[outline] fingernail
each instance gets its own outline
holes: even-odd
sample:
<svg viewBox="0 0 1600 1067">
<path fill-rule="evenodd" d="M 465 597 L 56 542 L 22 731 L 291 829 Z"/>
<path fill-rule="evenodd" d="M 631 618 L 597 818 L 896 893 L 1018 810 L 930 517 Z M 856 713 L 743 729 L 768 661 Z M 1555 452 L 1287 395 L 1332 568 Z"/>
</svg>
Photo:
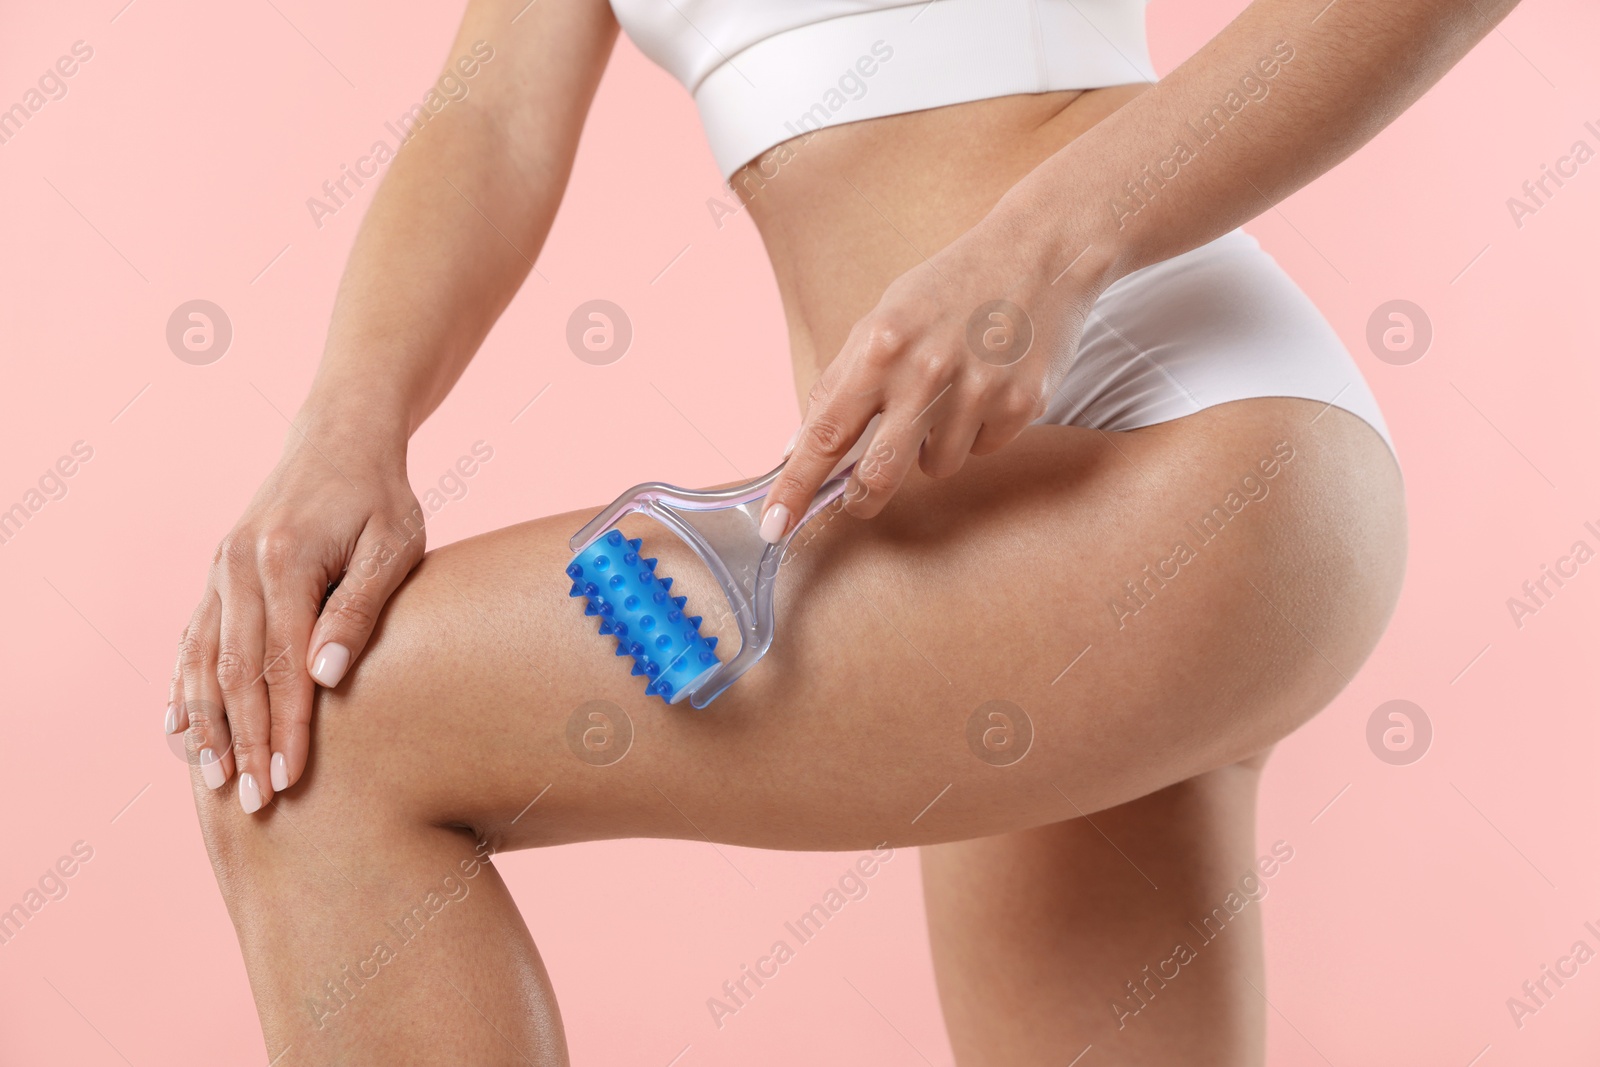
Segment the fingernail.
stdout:
<svg viewBox="0 0 1600 1067">
<path fill-rule="evenodd" d="M 245 813 L 250 814 L 256 812 L 261 806 L 261 800 L 259 788 L 252 774 L 247 772 L 240 775 L 238 787 L 238 800 Z"/>
<path fill-rule="evenodd" d="M 288 789 L 288 780 L 286 764 L 286 759 L 282 753 L 275 753 L 272 757 L 270 763 L 270 779 L 274 791 L 282 791 Z"/>
<path fill-rule="evenodd" d="M 784 457 L 789 456 L 797 443 L 800 430 L 798 426 L 787 443 L 783 453 Z"/>
<path fill-rule="evenodd" d="M 164 724 L 164 733 L 170 735 L 178 731 L 178 721 L 177 708 L 175 704 L 169 704 L 166 712 Z"/>
<path fill-rule="evenodd" d="M 316 658 L 311 673 L 316 680 L 325 687 L 332 688 L 337 686 L 346 672 L 350 657 L 349 648 L 339 643 L 331 642 L 323 645 Z"/>
<path fill-rule="evenodd" d="M 217 755 L 212 749 L 204 748 L 199 753 L 201 771 L 203 780 L 209 789 L 215 789 L 221 787 L 224 782 L 224 770 L 221 762 Z"/>
<path fill-rule="evenodd" d="M 770 544 L 776 544 L 784 534 L 789 518 L 789 509 L 781 503 L 774 505 L 768 509 L 763 518 L 759 530 L 759 534 L 763 540 Z"/>
</svg>

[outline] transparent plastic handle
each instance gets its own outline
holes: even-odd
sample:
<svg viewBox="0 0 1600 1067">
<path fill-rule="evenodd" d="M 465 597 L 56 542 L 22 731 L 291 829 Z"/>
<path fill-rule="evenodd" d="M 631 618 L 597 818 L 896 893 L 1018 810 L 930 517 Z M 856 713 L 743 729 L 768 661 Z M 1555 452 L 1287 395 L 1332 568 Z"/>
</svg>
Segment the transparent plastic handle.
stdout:
<svg viewBox="0 0 1600 1067">
<path fill-rule="evenodd" d="M 584 525 L 569 541 L 573 552 L 580 553 L 630 513 L 648 515 L 680 537 L 706 566 L 722 589 L 741 639 L 737 654 L 674 695 L 673 704 L 687 696 L 695 709 L 704 708 L 756 663 L 770 649 L 774 636 L 774 599 L 776 578 L 787 546 L 803 526 L 842 495 L 855 464 L 867 448 L 878 420 L 873 418 L 853 449 L 837 464 L 790 532 L 775 545 L 759 538 L 760 506 L 788 460 L 755 480 L 720 489 L 688 489 L 656 481 L 633 487 Z"/>
</svg>

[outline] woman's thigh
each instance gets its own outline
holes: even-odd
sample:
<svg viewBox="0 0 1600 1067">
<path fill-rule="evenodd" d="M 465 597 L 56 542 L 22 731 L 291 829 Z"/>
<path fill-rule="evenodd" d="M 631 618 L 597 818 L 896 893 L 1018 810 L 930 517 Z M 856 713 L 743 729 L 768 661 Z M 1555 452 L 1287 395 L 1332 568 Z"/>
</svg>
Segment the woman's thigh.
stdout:
<svg viewBox="0 0 1600 1067">
<path fill-rule="evenodd" d="M 1404 513 L 1397 471 L 1376 433 L 1349 413 L 1299 399 L 1244 400 L 1125 434 L 1044 425 L 942 482 L 916 475 L 878 519 L 828 518 L 791 556 L 778 577 L 777 638 L 765 660 L 704 711 L 651 698 L 569 592 L 567 539 L 588 514 L 555 515 L 434 550 L 390 602 L 374 640 L 344 687 L 318 697 L 309 776 L 298 790 L 348 789 L 399 817 L 470 828 L 501 849 L 608 837 L 665 836 L 788 849 L 838 849 L 951 841 L 1025 829 L 1116 805 L 1260 751 L 1322 708 L 1358 668 L 1380 635 L 1398 591 L 1404 564 Z M 724 641 L 737 639 L 714 615 L 721 595 L 687 548 L 647 519 L 623 523 Z"/>
</svg>

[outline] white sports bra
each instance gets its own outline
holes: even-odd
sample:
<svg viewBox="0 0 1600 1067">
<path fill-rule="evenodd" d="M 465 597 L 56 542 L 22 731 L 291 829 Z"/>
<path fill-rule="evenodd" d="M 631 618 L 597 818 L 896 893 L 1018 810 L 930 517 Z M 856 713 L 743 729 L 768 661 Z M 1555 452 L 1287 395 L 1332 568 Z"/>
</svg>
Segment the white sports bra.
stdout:
<svg viewBox="0 0 1600 1067">
<path fill-rule="evenodd" d="M 763 151 L 796 135 L 831 125 L 992 97 L 1156 80 L 1145 39 L 1143 0 L 658 0 L 610 0 L 619 24 L 642 52 L 683 83 L 694 97 L 715 157 L 725 178 Z"/>
</svg>

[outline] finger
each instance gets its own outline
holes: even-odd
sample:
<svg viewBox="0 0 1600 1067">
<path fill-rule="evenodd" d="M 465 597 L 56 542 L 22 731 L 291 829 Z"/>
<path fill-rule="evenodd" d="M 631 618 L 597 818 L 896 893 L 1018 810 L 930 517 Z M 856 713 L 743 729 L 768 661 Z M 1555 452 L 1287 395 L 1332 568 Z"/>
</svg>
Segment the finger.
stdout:
<svg viewBox="0 0 1600 1067">
<path fill-rule="evenodd" d="M 186 748 L 204 784 L 213 790 L 221 787 L 232 774 L 231 736 L 216 675 L 221 603 L 214 589 L 209 586 L 185 637 L 180 654 L 183 701 L 181 712 L 187 723 Z"/>
<path fill-rule="evenodd" d="M 183 647 L 188 635 L 187 625 L 180 636 L 179 649 L 169 683 L 169 693 L 163 728 L 166 735 L 172 735 L 187 729 L 188 723 L 183 707 L 182 673 L 183 657 Z"/>
<path fill-rule="evenodd" d="M 871 518 L 878 514 L 901 485 L 914 465 L 927 430 L 925 421 L 918 420 L 907 423 L 881 423 L 869 446 L 854 466 L 844 494 L 847 510 L 858 518 Z"/>
<path fill-rule="evenodd" d="M 234 570 L 226 572 L 220 584 L 222 607 L 216 675 L 232 737 L 232 749 L 238 776 L 238 800 L 245 813 L 255 813 L 270 796 L 270 721 L 267 692 L 263 674 L 265 631 L 263 598 L 249 571 Z"/>
<path fill-rule="evenodd" d="M 919 464 L 924 473 L 935 478 L 951 477 L 961 469 L 982 426 L 981 420 L 966 418 L 942 422 L 935 426 L 924 441 L 919 456 Z"/>
<path fill-rule="evenodd" d="M 324 687 L 335 688 L 364 649 L 385 603 L 423 555 L 425 544 L 423 514 L 419 506 L 399 524 L 375 519 L 369 522 L 358 541 L 351 562 L 321 612 L 311 635 L 308 669 L 312 678 Z"/>
<path fill-rule="evenodd" d="M 267 688 L 270 722 L 269 782 L 273 793 L 285 790 L 301 777 L 308 755 L 314 684 L 306 666 L 307 650 L 325 585 L 321 570 L 308 570 L 303 564 L 293 572 L 265 571 L 262 576 L 265 595 L 266 657 L 262 670 Z"/>
<path fill-rule="evenodd" d="M 1043 396 L 1034 390 L 1014 384 L 995 391 L 994 398 L 988 403 L 983 425 L 972 444 L 971 453 L 980 456 L 991 454 L 1015 439 L 1044 409 Z"/>
<path fill-rule="evenodd" d="M 866 425 L 880 409 L 880 392 L 875 384 L 869 385 L 861 374 L 842 371 L 835 380 L 826 374 L 812 390 L 811 400 L 793 449 L 765 499 L 759 531 L 762 540 L 777 544 L 804 515 L 816 493 L 859 439 Z"/>
</svg>

